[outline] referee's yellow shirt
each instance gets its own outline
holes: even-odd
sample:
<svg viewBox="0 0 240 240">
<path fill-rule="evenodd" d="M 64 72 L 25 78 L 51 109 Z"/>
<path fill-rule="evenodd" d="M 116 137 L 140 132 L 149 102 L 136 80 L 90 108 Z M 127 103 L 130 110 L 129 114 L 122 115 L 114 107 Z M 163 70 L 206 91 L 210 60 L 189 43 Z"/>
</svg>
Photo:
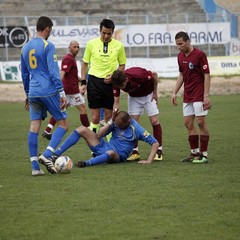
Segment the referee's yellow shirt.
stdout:
<svg viewBox="0 0 240 240">
<path fill-rule="evenodd" d="M 118 65 L 121 65 L 126 64 L 126 57 L 125 50 L 123 44 L 119 41 L 115 39 L 113 39 L 109 42 L 107 47 L 105 47 L 105 54 L 104 51 L 104 44 L 101 40 L 100 38 L 94 38 L 96 39 L 89 40 L 86 46 L 85 53 L 84 51 L 83 61 L 86 63 L 90 64 L 90 68 L 88 74 L 92 75 L 99 78 L 103 78 L 107 77 L 107 75 L 111 74 L 117 69 Z M 107 53 L 106 51 L 107 48 Z"/>
</svg>

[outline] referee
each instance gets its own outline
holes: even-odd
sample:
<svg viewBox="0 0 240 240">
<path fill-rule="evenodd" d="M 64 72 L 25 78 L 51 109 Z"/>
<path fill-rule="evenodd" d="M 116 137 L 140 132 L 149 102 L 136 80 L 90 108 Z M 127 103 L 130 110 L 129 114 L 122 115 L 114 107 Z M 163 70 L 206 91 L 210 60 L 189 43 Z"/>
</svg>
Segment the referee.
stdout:
<svg viewBox="0 0 240 240">
<path fill-rule="evenodd" d="M 94 132 L 98 132 L 99 128 L 100 116 L 100 108 L 104 108 L 105 122 L 109 121 L 112 115 L 114 99 L 112 86 L 110 76 L 116 69 L 123 70 L 125 69 L 126 60 L 126 56 L 125 51 L 123 44 L 119 41 L 112 38 L 114 32 L 115 26 L 114 22 L 109 19 L 103 19 L 100 24 L 100 37 L 89 40 L 86 46 L 83 58 L 81 69 L 81 84 L 83 87 L 82 89 L 83 93 L 87 90 L 88 105 L 91 111 L 92 118 L 90 125 L 90 129 L 94 131 Z M 88 73 L 88 81 L 86 86 L 86 79 Z"/>
</svg>

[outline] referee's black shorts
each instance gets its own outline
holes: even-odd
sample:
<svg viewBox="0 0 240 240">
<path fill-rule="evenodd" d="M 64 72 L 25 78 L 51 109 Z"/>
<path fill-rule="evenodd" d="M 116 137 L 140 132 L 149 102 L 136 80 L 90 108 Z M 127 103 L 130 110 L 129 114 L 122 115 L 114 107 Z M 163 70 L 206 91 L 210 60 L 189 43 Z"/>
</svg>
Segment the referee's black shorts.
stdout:
<svg viewBox="0 0 240 240">
<path fill-rule="evenodd" d="M 93 109 L 104 108 L 112 110 L 113 108 L 114 100 L 112 84 L 105 84 L 104 82 L 104 78 L 98 78 L 92 75 L 89 75 L 88 77 L 87 88 L 87 93 L 88 105 L 90 109 Z"/>
</svg>

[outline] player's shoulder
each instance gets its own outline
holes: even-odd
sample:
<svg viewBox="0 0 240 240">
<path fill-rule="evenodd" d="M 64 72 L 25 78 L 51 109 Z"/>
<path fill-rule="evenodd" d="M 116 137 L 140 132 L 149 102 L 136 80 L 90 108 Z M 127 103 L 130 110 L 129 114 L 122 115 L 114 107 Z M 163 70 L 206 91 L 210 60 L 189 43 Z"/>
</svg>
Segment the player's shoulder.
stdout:
<svg viewBox="0 0 240 240">
<path fill-rule="evenodd" d="M 205 52 L 202 50 L 198 48 L 195 48 L 194 46 L 193 52 L 194 54 L 199 55 L 200 54 L 201 55 L 205 55 Z"/>
</svg>

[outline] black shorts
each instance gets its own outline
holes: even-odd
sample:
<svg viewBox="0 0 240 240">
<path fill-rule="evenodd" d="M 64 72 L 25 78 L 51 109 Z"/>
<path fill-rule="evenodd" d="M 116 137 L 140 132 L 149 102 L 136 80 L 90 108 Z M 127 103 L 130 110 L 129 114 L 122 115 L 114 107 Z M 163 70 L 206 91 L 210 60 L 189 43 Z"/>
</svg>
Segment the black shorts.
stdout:
<svg viewBox="0 0 240 240">
<path fill-rule="evenodd" d="M 87 85 L 87 93 L 88 105 L 90 109 L 93 109 L 104 108 L 112 110 L 113 108 L 114 100 L 112 84 L 105 84 L 103 78 L 98 78 L 94 76 L 90 75 L 89 74 Z"/>
</svg>

